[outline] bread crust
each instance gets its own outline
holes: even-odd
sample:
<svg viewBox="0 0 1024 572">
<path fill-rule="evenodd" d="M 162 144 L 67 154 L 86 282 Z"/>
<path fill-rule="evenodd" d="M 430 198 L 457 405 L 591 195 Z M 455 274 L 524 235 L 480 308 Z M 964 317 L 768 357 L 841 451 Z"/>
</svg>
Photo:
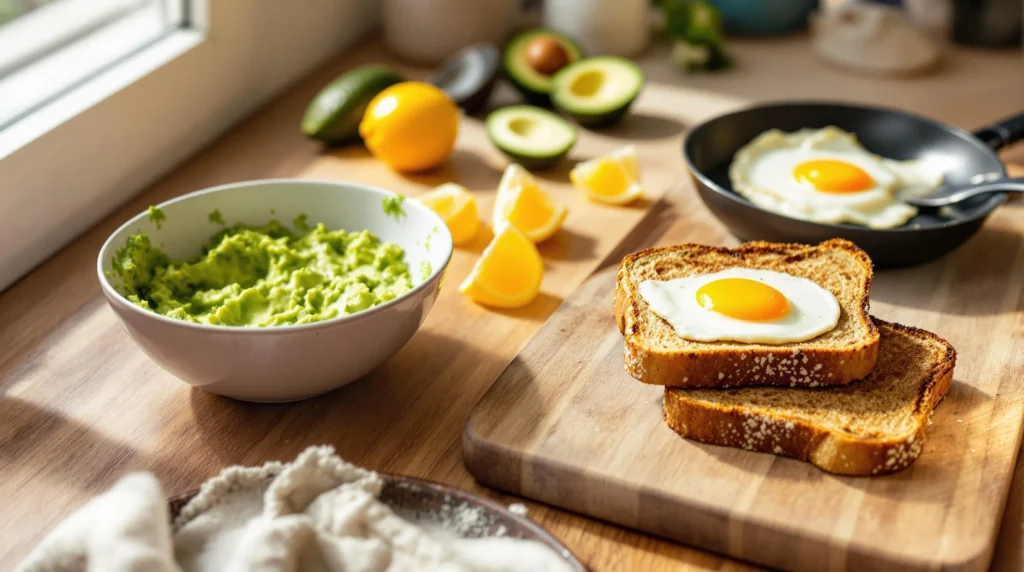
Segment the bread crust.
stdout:
<svg viewBox="0 0 1024 572">
<path fill-rule="evenodd" d="M 814 246 L 754 241 L 732 249 L 694 244 L 688 244 L 646 249 L 625 257 L 619 267 L 615 296 L 616 322 L 625 339 L 624 364 L 629 374 L 643 383 L 680 387 L 716 387 L 720 388 L 750 386 L 812 387 L 843 384 L 865 377 L 877 362 L 879 334 L 869 316 L 869 296 L 873 270 L 870 258 L 854 244 L 842 239 L 833 239 Z M 733 342 L 714 349 L 703 348 L 669 351 L 649 347 L 638 333 L 642 312 L 648 312 L 638 301 L 637 285 L 630 278 L 630 268 L 636 261 L 653 256 L 674 256 L 696 261 L 710 253 L 740 259 L 753 256 L 776 255 L 785 257 L 786 262 L 798 261 L 829 249 L 847 252 L 860 267 L 863 278 L 859 286 L 857 312 L 853 317 L 867 333 L 855 343 L 841 347 L 808 347 L 805 341 L 769 347 Z"/>
<path fill-rule="evenodd" d="M 688 399 L 685 392 L 666 387 L 664 403 L 664 417 L 667 424 L 683 437 L 705 443 L 776 454 L 807 461 L 827 472 L 851 476 L 868 476 L 895 472 L 906 468 L 918 458 L 922 451 L 929 420 L 935 408 L 948 393 L 957 353 L 947 341 L 928 331 L 874 319 L 877 327 L 935 341 L 945 349 L 942 357 L 934 363 L 921 383 L 913 415 L 916 424 L 914 430 L 897 438 L 865 437 L 837 431 L 800 419 L 745 409 L 741 407 Z"/>
</svg>

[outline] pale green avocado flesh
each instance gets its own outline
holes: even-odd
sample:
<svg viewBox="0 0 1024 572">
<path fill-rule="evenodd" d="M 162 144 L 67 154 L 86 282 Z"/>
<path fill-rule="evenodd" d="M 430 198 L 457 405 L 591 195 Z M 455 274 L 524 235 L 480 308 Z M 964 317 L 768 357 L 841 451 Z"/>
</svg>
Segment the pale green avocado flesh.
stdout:
<svg viewBox="0 0 1024 572">
<path fill-rule="evenodd" d="M 554 113 L 538 107 L 523 105 L 502 108 L 489 115 L 486 122 L 488 136 L 494 145 L 516 162 L 528 169 L 541 169 L 550 167 L 559 161 L 574 146 L 576 139 L 576 130 L 571 124 Z"/>
<path fill-rule="evenodd" d="M 276 220 L 261 227 L 235 225 L 214 234 L 199 256 L 190 260 L 174 260 L 151 244 L 150 237 L 145 234 L 133 234 L 113 258 L 113 274 L 122 278 L 122 294 L 131 302 L 145 309 L 167 317 L 199 324 L 260 327 L 310 323 L 359 312 L 391 300 L 412 289 L 413 282 L 403 249 L 395 244 L 383 241 L 368 231 L 328 230 L 321 222 L 297 235 Z"/>
<path fill-rule="evenodd" d="M 553 75 L 547 75 L 537 71 L 530 65 L 527 59 L 527 50 L 531 42 L 539 37 L 546 36 L 558 42 L 565 51 L 570 64 L 582 58 L 583 52 L 579 45 L 572 39 L 553 30 L 542 28 L 537 28 L 521 32 L 511 39 L 505 49 L 503 56 L 503 67 L 505 75 L 528 102 L 536 104 L 547 104 L 553 84 Z"/>
<path fill-rule="evenodd" d="M 581 60 L 562 69 L 553 78 L 552 102 L 559 111 L 571 117 L 582 125 L 589 126 L 607 125 L 616 121 L 624 115 L 645 84 L 643 73 L 637 65 L 627 59 L 611 56 L 601 56 Z"/>
</svg>

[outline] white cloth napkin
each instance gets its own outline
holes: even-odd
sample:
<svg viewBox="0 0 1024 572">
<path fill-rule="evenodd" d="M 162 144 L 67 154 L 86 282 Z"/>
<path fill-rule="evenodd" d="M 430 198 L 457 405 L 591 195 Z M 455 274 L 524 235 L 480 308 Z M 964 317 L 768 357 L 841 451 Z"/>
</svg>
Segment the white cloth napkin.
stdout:
<svg viewBox="0 0 1024 572">
<path fill-rule="evenodd" d="M 375 572 L 424 571 L 458 572 L 569 571 L 568 564 L 541 543 L 507 538 L 464 539 L 431 532 L 401 518 L 378 499 L 383 483 L 377 474 L 341 460 L 331 447 L 310 447 L 291 464 L 270 463 L 258 468 L 231 467 L 206 483 L 170 526 L 166 501 L 158 482 L 149 474 L 130 474 L 60 524 L 20 565 L 17 572 L 152 572 Z"/>
<path fill-rule="evenodd" d="M 17 568 L 15 572 L 84 572 L 88 571 L 181 572 L 174 560 L 167 502 L 158 481 L 148 473 L 133 473 L 122 478 L 108 491 L 92 500 L 56 527 Z"/>
</svg>

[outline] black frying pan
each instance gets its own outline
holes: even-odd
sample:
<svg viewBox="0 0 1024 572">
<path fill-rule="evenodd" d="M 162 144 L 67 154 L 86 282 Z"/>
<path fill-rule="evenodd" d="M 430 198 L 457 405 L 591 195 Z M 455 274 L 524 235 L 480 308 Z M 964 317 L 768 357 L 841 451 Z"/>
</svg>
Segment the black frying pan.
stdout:
<svg viewBox="0 0 1024 572">
<path fill-rule="evenodd" d="M 805 128 L 820 128 L 832 125 L 853 133 L 868 150 L 883 157 L 900 160 L 928 157 L 941 159 L 945 167 L 945 183 L 962 184 L 1006 177 L 1005 168 L 994 151 L 1024 137 L 1024 114 L 1014 117 L 972 133 L 916 115 L 891 109 L 824 103 L 791 103 L 759 106 L 716 117 L 699 125 L 688 134 L 683 145 L 683 151 L 695 185 L 708 208 L 740 239 L 814 244 L 835 237 L 851 240 L 867 252 L 878 267 L 898 267 L 918 264 L 941 256 L 958 247 L 979 229 L 988 215 L 1006 200 L 1003 192 L 981 196 L 940 211 L 924 209 L 904 226 L 881 230 L 854 225 L 810 222 L 763 210 L 733 191 L 728 176 L 728 169 L 735 152 L 765 131 L 774 128 L 789 132 Z"/>
</svg>

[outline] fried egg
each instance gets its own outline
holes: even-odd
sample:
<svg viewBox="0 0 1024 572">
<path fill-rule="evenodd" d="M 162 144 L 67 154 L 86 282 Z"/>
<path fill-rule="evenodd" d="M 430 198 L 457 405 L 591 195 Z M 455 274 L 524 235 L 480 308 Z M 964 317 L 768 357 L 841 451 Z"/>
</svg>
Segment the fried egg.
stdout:
<svg viewBox="0 0 1024 572">
<path fill-rule="evenodd" d="M 730 167 L 729 174 L 733 189 L 761 208 L 796 218 L 827 223 L 849 222 L 875 228 L 890 228 L 902 225 L 918 213 L 916 208 L 904 203 L 899 199 L 930 194 L 943 182 L 942 171 L 934 165 L 919 160 L 899 161 L 879 157 L 864 149 L 853 134 L 834 127 L 820 129 L 806 129 L 791 133 L 773 130 L 763 133 L 737 152 Z"/>
<path fill-rule="evenodd" d="M 663 281 L 647 279 L 638 285 L 639 292 L 652 312 L 669 323 L 681 338 L 696 341 L 732 341 L 750 343 L 779 344 L 809 340 L 833 329 L 838 323 L 841 311 L 838 301 L 832 293 L 811 280 L 773 271 L 741 268 L 734 268 L 718 272 Z"/>
</svg>

